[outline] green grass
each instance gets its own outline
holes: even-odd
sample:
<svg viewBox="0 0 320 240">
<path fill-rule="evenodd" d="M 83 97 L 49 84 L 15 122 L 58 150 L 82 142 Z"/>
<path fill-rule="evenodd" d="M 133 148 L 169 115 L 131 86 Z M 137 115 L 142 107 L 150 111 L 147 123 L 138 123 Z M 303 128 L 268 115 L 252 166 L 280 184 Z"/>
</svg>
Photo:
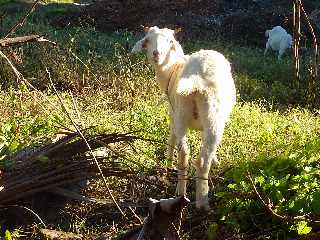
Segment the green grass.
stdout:
<svg viewBox="0 0 320 240">
<path fill-rule="evenodd" d="M 292 61 L 288 55 L 280 64 L 273 53 L 263 58 L 263 49 L 250 48 L 217 41 L 213 43 L 203 42 L 183 43 L 187 53 L 203 48 L 215 49 L 225 54 L 232 64 L 237 89 L 238 101 L 227 126 L 218 154 L 220 165 L 212 169 L 212 178 L 224 180 L 216 180 L 216 187 L 209 193 L 216 214 L 208 223 L 208 227 L 214 236 L 225 229 L 236 235 L 249 236 L 254 231 L 259 233 L 260 229 L 271 229 L 269 233 L 261 232 L 261 236 L 271 239 L 287 239 L 291 236 L 319 230 L 319 226 L 308 218 L 288 223 L 270 215 L 264 208 L 255 195 L 247 175 L 249 171 L 259 192 L 266 198 L 272 199 L 276 213 L 291 216 L 307 214 L 311 216 L 319 211 L 316 199 L 319 193 L 318 178 L 319 143 L 317 139 L 320 131 L 319 109 L 307 109 L 303 89 L 293 90 L 291 86 L 292 78 Z M 51 40 L 58 42 L 58 47 L 30 44 L 15 49 L 16 54 L 24 61 L 17 67 L 44 95 L 26 90 L 26 86 L 18 85 L 10 68 L 5 64 L 0 64 L 1 93 L 0 123 L 2 124 L 0 136 L 3 155 L 30 145 L 38 145 L 53 137 L 58 132 L 60 124 L 70 127 L 71 123 L 62 112 L 60 104 L 52 89 L 46 69 L 50 72 L 52 80 L 61 93 L 72 115 L 76 120 L 78 111 L 83 127 L 96 126 L 95 131 L 102 132 L 126 132 L 140 130 L 138 134 L 145 138 L 157 140 L 157 144 L 138 140 L 134 146 L 137 151 L 127 151 L 127 158 L 132 159 L 127 164 L 138 170 L 141 164 L 148 168 L 166 166 L 165 149 L 169 120 L 166 103 L 154 79 L 154 72 L 141 55 L 135 56 L 128 53 L 127 45 L 132 46 L 136 38 L 129 32 L 111 33 L 100 33 L 91 28 L 80 27 L 74 28 L 56 29 L 47 24 L 53 13 L 63 13 L 64 9 L 58 7 L 34 13 L 24 27 L 16 35 L 37 33 L 43 34 Z M 61 229 L 83 233 L 100 231 L 93 226 L 86 225 L 86 212 L 81 219 L 78 215 L 73 226 L 61 225 Z M 197 132 L 191 131 L 189 141 L 192 161 L 197 159 L 200 140 Z M 12 14 L 4 22 L 5 29 L 9 29 L 12 24 L 20 15 Z M 72 208 L 63 213 L 71 217 Z M 190 189 L 189 196 L 193 200 L 194 193 Z M 72 103 L 72 98 L 77 104 L 77 111 Z M 152 190 L 148 190 L 147 195 L 152 197 Z M 302 210 L 301 205 L 309 206 Z M 124 231 L 119 227 L 118 232 Z"/>
</svg>

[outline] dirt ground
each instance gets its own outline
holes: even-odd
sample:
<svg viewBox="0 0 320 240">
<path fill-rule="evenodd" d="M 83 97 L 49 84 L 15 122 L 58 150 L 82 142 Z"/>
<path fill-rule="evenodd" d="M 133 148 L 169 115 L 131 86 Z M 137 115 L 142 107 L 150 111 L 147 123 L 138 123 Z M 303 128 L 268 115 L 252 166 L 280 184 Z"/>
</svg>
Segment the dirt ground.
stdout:
<svg viewBox="0 0 320 240">
<path fill-rule="evenodd" d="M 57 27 L 64 27 L 68 25 L 89 24 L 94 26 L 97 30 L 106 32 L 111 31 L 127 30 L 132 31 L 141 31 L 141 26 L 151 26 L 156 25 L 162 27 L 168 27 L 172 28 L 181 27 L 183 31 L 182 39 L 191 39 L 212 40 L 218 37 L 236 43 L 242 43 L 249 45 L 263 47 L 265 42 L 264 31 L 278 25 L 284 26 L 291 33 L 292 21 L 292 2 L 285 0 L 218 0 L 214 1 L 206 0 L 179 0 L 175 1 L 159 0 L 132 0 L 128 1 L 116 0 L 100 0 L 80 7 L 66 15 L 60 16 L 56 16 L 51 23 Z M 315 9 L 314 0 L 303 1 L 306 10 L 310 13 Z"/>
</svg>

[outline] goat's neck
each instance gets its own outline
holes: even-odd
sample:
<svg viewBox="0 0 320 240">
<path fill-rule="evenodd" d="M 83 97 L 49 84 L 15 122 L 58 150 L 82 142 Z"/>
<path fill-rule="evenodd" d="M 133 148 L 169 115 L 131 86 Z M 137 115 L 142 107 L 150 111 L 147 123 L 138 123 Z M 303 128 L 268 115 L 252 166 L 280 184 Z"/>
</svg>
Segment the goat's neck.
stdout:
<svg viewBox="0 0 320 240">
<path fill-rule="evenodd" d="M 155 66 L 155 70 L 156 78 L 160 86 L 161 90 L 167 93 L 169 89 L 169 85 L 173 83 L 170 81 L 172 81 L 176 78 L 179 73 L 181 67 L 184 63 L 184 58 L 179 56 L 180 57 L 171 58 L 171 61 L 168 61 L 167 63 L 160 66 Z"/>
</svg>

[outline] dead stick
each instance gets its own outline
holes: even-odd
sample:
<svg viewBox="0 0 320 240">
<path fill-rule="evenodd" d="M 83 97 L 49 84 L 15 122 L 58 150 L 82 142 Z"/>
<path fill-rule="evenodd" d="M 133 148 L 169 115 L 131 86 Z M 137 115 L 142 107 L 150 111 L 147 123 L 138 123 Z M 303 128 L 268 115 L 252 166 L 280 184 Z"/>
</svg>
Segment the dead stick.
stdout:
<svg viewBox="0 0 320 240">
<path fill-rule="evenodd" d="M 30 36 L 25 36 L 12 38 L 8 38 L 0 39 L 0 47 L 10 47 L 16 45 L 22 44 L 28 42 L 44 42 L 49 43 L 55 46 L 56 46 L 56 43 L 51 41 L 47 39 L 42 36 L 38 35 L 28 35 Z"/>
<path fill-rule="evenodd" d="M 19 83 L 19 81 L 24 79 L 23 75 L 18 71 L 6 55 L 0 50 L 0 55 L 6 60 L 16 76 L 18 81 Z"/>
<path fill-rule="evenodd" d="M 32 189 L 25 192 L 23 192 L 15 193 L 12 197 L 12 195 L 5 198 L 5 199 L 1 197 L 0 199 L 0 203 L 2 204 L 5 203 L 19 199 L 32 195 L 39 192 L 46 191 L 55 187 L 59 187 L 65 185 L 65 184 L 74 183 L 85 179 L 82 175 L 81 177 L 77 177 L 72 179 L 67 180 L 52 184 L 41 187 L 36 189 Z"/>
<path fill-rule="evenodd" d="M 37 5 L 40 1 L 41 0 L 35 0 L 33 4 L 27 13 L 11 28 L 4 38 L 6 38 L 10 36 L 11 34 L 15 32 L 17 28 L 23 26 L 26 21 L 26 20 L 29 16 L 35 9 Z"/>
<path fill-rule="evenodd" d="M 130 207 L 128 207 L 131 212 L 133 213 L 134 217 L 138 220 L 140 224 L 143 224 L 143 222 L 140 218 L 135 212 L 132 208 L 133 207 L 128 206 Z"/>
<path fill-rule="evenodd" d="M 128 218 L 126 216 L 116 201 L 110 190 L 109 186 L 97 160 L 94 155 L 90 146 L 86 139 L 80 130 L 77 125 L 70 116 L 70 115 L 61 97 L 58 93 L 51 79 L 50 73 L 46 67 L 46 70 L 48 74 L 50 82 L 62 105 L 65 112 L 70 120 L 73 124 L 77 131 L 80 135 L 86 144 L 90 152 L 96 163 L 98 169 L 103 179 L 105 185 L 106 185 L 108 192 L 114 203 L 117 207 L 120 212 L 123 216 L 124 218 Z"/>
<path fill-rule="evenodd" d="M 24 206 L 16 205 L 8 205 L 6 206 L 0 206 L 0 208 L 7 209 L 11 207 L 16 208 L 21 208 L 25 210 L 26 210 L 31 213 L 39 220 L 42 225 L 46 228 L 46 225 L 37 213 L 36 213 L 32 210 Z"/>
</svg>

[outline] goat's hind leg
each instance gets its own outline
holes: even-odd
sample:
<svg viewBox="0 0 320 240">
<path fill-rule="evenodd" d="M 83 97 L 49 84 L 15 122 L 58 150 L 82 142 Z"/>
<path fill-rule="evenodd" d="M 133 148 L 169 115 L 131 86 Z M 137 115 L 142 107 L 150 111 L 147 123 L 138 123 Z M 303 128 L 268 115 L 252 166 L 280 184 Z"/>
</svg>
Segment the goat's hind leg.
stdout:
<svg viewBox="0 0 320 240">
<path fill-rule="evenodd" d="M 208 211 L 209 207 L 209 203 L 208 194 L 209 190 L 208 181 L 210 168 L 212 163 L 217 164 L 218 160 L 216 154 L 217 148 L 221 140 L 224 129 L 224 122 L 219 121 L 217 114 L 217 108 L 216 110 L 215 105 L 203 99 L 198 101 L 199 116 L 200 116 L 203 128 L 202 135 L 202 141 L 200 153 L 200 157 L 196 163 L 196 208 L 202 208 Z"/>
</svg>

